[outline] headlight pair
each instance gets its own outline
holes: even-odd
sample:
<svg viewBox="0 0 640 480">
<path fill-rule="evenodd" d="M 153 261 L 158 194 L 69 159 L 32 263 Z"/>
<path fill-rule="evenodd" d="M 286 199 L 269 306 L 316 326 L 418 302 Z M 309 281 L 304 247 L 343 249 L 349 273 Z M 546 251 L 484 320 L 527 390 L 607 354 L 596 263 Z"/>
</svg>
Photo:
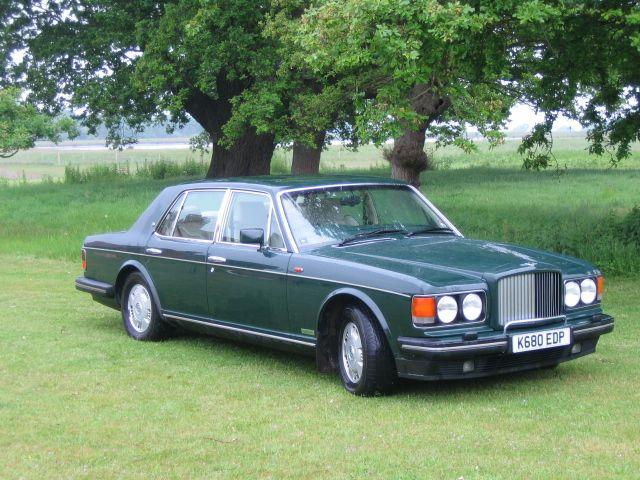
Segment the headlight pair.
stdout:
<svg viewBox="0 0 640 480">
<path fill-rule="evenodd" d="M 484 317 L 486 300 L 486 294 L 482 291 L 470 292 L 437 296 L 422 297 L 420 296 L 413 297 L 412 306 L 412 314 L 413 322 L 416 326 L 449 325 L 459 321 L 460 323 L 481 321 Z"/>
<path fill-rule="evenodd" d="M 582 305 L 590 305 L 601 300 L 603 288 L 603 279 L 602 275 L 597 277 L 590 277 L 582 279 L 569 280 L 564 283 L 565 289 L 564 301 L 566 307 L 573 308 Z"/>
</svg>

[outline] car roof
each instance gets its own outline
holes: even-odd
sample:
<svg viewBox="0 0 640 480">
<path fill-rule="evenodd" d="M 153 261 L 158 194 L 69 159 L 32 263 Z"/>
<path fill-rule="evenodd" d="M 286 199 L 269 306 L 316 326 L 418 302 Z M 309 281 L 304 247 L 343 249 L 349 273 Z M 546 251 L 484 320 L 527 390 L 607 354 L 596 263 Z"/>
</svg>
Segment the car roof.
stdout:
<svg viewBox="0 0 640 480">
<path fill-rule="evenodd" d="M 179 185 L 182 189 L 226 187 L 254 189 L 275 192 L 295 188 L 327 186 L 345 184 L 374 184 L 404 185 L 404 182 L 388 178 L 373 176 L 339 175 L 300 176 L 282 175 L 269 176 L 240 177 L 213 179 L 207 179 L 200 181 L 183 184 Z"/>
</svg>

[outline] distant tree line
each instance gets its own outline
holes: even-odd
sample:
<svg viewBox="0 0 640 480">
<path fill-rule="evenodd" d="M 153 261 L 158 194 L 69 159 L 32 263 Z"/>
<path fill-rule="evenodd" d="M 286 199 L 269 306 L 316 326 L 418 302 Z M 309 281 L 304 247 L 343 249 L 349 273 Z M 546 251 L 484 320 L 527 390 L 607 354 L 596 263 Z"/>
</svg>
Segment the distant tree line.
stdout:
<svg viewBox="0 0 640 480">
<path fill-rule="evenodd" d="M 104 125 L 108 144 L 116 147 L 128 143 L 151 122 L 174 130 L 194 118 L 212 140 L 212 157 L 208 177 L 267 174 L 276 144 L 293 147 L 293 173 L 317 173 L 322 149 L 334 138 L 347 139 L 353 148 L 364 142 L 394 142 L 385 155 L 391 164 L 393 176 L 417 184 L 430 159 L 424 150 L 425 135 L 436 138 L 439 145 L 453 144 L 469 151 L 475 147 L 464 132 L 472 125 L 493 145 L 501 142 L 511 107 L 520 101 L 530 105 L 545 116 L 520 145 L 527 168 L 542 168 L 548 166 L 552 123 L 561 114 L 586 126 L 592 153 L 610 153 L 614 162 L 625 157 L 640 131 L 640 5 L 635 1 L 502 0 L 498 1 L 378 0 L 176 0 L 170 1 L 88 0 L 7 1 L 0 3 L 0 87 L 19 87 L 29 94 L 25 101 L 52 116 L 68 110 L 92 133 Z"/>
</svg>

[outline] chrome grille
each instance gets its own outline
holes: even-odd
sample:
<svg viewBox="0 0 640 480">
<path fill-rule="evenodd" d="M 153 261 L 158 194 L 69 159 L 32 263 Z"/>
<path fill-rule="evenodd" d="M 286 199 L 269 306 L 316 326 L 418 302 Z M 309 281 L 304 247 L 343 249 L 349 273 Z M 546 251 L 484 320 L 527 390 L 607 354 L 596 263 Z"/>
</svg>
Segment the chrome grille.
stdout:
<svg viewBox="0 0 640 480">
<path fill-rule="evenodd" d="M 507 277 L 498 281 L 498 323 L 503 326 L 508 322 L 516 320 L 525 320 L 551 317 L 560 315 L 562 302 L 562 283 L 561 274 L 554 272 L 534 272 Z"/>
</svg>

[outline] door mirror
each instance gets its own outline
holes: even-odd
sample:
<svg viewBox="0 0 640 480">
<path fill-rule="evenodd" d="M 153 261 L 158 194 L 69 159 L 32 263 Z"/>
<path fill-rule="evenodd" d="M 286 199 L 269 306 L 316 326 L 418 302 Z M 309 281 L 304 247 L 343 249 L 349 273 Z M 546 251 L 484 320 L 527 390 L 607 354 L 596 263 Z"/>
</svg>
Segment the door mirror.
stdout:
<svg viewBox="0 0 640 480">
<path fill-rule="evenodd" d="M 245 244 L 257 244 L 263 247 L 264 243 L 264 230 L 261 228 L 246 228 L 240 230 L 240 243 Z"/>
</svg>

